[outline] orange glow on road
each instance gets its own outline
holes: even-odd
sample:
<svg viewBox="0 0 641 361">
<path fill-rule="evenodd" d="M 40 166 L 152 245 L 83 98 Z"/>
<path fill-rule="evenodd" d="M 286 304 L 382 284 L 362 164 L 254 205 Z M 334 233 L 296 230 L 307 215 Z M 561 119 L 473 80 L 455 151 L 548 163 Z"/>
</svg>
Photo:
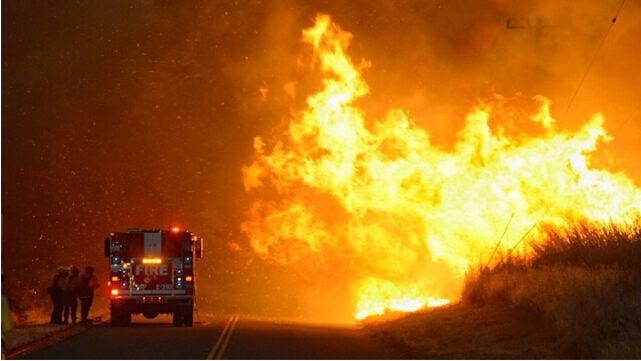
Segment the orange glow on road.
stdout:
<svg viewBox="0 0 641 361">
<path fill-rule="evenodd" d="M 410 311 L 445 304 L 459 296 L 465 272 L 473 265 L 487 262 L 500 239 L 500 249 L 523 253 L 530 252 L 527 243 L 536 238 L 536 225 L 543 222 L 562 223 L 572 217 L 623 222 L 641 211 L 641 190 L 625 175 L 591 167 L 591 156 L 599 143 L 611 140 L 603 126 L 605 119 L 597 113 L 574 132 L 559 129 L 550 112 L 551 102 L 541 95 L 527 100 L 539 110 L 524 119 L 518 118 L 509 99 L 498 95 L 472 108 L 458 134 L 456 146 L 448 150 L 431 144 L 429 135 L 402 110 L 391 109 L 385 119 L 371 120 L 354 102 L 364 98 L 370 91 L 361 74 L 371 65 L 366 61 L 355 65 L 346 52 L 352 36 L 331 21 L 330 16 L 318 15 L 314 26 L 303 32 L 303 41 L 311 47 L 325 77 L 320 92 L 307 97 L 307 107 L 291 116 L 286 134 L 273 139 L 254 138 L 254 159 L 243 168 L 245 189 L 256 197 L 243 226 L 253 250 L 263 258 L 302 273 L 345 279 L 349 283 L 354 317 L 358 319 L 390 311 Z M 506 132 L 506 126 L 527 123 L 528 131 Z"/>
</svg>

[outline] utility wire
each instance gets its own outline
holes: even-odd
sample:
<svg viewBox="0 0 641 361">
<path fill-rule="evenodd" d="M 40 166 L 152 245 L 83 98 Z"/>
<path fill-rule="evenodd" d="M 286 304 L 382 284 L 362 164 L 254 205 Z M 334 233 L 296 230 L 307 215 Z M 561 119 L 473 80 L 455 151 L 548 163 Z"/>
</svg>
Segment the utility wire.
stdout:
<svg viewBox="0 0 641 361">
<path fill-rule="evenodd" d="M 620 6 L 612 20 L 611 24 L 606 33 L 601 43 L 595 53 L 594 56 L 581 80 L 566 109 L 562 119 L 564 119 L 567 113 L 590 69 L 595 60 L 597 55 L 605 41 L 620 12 L 624 5 L 626 0 L 622 0 L 622 2 Z M 538 226 L 541 219 L 550 212 L 552 206 L 548 206 L 545 212 L 540 218 L 538 222 L 534 223 L 530 229 L 526 232 L 512 248 L 514 249 Z M 613 134 L 613 136 L 616 135 L 641 107 L 640 104 L 630 115 L 619 127 Z M 508 226 L 512 219 L 512 216 L 508 222 Z M 499 241 L 500 244 L 503 235 Z M 496 252 L 496 247 L 494 251 Z M 494 253 L 490 259 L 493 257 Z M 508 24 L 509 27 L 509 21 Z M 498 249 L 498 243 L 497 246 Z"/>
<path fill-rule="evenodd" d="M 613 136 L 615 136 L 623 127 L 633 116 L 640 108 L 641 110 L 641 103 L 630 115 L 618 128 L 612 135 Z"/>
<path fill-rule="evenodd" d="M 488 261 L 485 267 L 486 268 L 488 267 L 502 240 L 505 235 L 510 224 L 514 216 L 514 213 L 512 213 L 504 230 L 500 238 L 497 243 L 493 252 L 488 260 Z"/>
<path fill-rule="evenodd" d="M 573 102 L 590 70 L 595 60 L 607 37 L 614 24 L 615 23 L 620 12 L 626 1 L 627 0 L 623 0 L 618 10 L 615 15 L 612 19 L 610 26 L 606 32 L 602 40 L 586 70 L 567 107 L 565 111 L 561 120 L 564 120 Z"/>
</svg>

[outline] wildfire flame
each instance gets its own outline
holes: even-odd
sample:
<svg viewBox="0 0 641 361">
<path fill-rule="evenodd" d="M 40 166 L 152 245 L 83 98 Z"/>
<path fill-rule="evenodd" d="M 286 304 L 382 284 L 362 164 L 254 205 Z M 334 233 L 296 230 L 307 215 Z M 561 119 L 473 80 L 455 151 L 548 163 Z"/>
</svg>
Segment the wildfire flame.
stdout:
<svg viewBox="0 0 641 361">
<path fill-rule="evenodd" d="M 557 130 L 547 98 L 534 96 L 540 110 L 527 120 L 540 128 L 537 136 L 509 136 L 501 124 L 514 123 L 514 119 L 505 118 L 492 130 L 489 119 L 506 115 L 495 110 L 510 100 L 499 96 L 474 108 L 467 117 L 453 149 L 445 150 L 430 143 L 429 135 L 401 110 L 391 110 L 384 120 L 367 121 L 363 110 L 354 105 L 354 101 L 370 92 L 361 72 L 371 65 L 367 61 L 356 66 L 346 52 L 352 37 L 325 15 L 318 15 L 312 28 L 303 31 L 303 40 L 311 46 L 324 74 L 322 90 L 307 99 L 307 107 L 290 119 L 288 131 L 269 145 L 260 137 L 254 138 L 254 162 L 243 167 L 244 185 L 257 196 L 243 227 L 254 251 L 266 259 L 313 273 L 348 279 L 353 298 L 353 316 L 359 319 L 391 310 L 409 311 L 444 304 L 459 294 L 464 273 L 472 265 L 488 260 L 500 237 L 503 246 L 515 252 L 528 252 L 524 236 L 539 222 L 562 222 L 569 217 L 622 221 L 629 215 L 641 213 L 641 192 L 627 176 L 590 168 L 590 157 L 599 142 L 610 140 L 603 127 L 604 118 L 598 113 L 575 132 Z"/>
</svg>

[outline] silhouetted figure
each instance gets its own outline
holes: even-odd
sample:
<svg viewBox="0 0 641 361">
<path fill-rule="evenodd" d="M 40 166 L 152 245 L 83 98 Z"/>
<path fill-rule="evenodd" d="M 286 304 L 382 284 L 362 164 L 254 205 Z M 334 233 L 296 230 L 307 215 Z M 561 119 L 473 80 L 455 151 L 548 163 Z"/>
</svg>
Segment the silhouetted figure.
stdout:
<svg viewBox="0 0 641 361">
<path fill-rule="evenodd" d="M 97 278 L 93 275 L 94 271 L 93 267 L 87 266 L 84 273 L 80 278 L 80 285 L 78 289 L 78 296 L 81 302 L 81 322 L 85 323 L 90 321 L 88 319 L 88 314 L 91 306 L 93 302 L 94 293 L 94 289 L 100 287 Z"/>
<path fill-rule="evenodd" d="M 57 272 L 53 279 L 52 284 L 47 290 L 51 297 L 53 302 L 53 310 L 51 315 L 50 324 L 62 324 L 63 300 L 63 290 L 66 286 L 69 269 L 68 267 L 61 266 L 57 268 Z"/>
<path fill-rule="evenodd" d="M 80 285 L 80 280 L 79 275 L 80 271 L 78 267 L 72 265 L 71 270 L 71 275 L 69 275 L 66 285 L 63 289 L 62 294 L 64 314 L 64 323 L 68 325 L 70 316 L 73 323 L 76 323 L 77 305 L 77 291 Z"/>
</svg>

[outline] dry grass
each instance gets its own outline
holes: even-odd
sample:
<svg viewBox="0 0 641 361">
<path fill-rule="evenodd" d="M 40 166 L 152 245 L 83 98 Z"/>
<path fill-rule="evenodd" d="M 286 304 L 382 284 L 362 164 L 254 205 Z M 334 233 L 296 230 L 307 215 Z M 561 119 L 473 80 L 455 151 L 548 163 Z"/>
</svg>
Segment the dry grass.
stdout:
<svg viewBox="0 0 641 361">
<path fill-rule="evenodd" d="M 534 315 L 549 324 L 556 340 L 555 350 L 561 358 L 641 358 L 641 261 L 641 227 L 638 220 L 628 225 L 578 223 L 568 228 L 545 227 L 545 237 L 542 241 L 532 245 L 534 256 L 528 259 L 521 257 L 503 257 L 493 268 L 479 268 L 469 274 L 463 294 L 463 301 L 479 306 L 490 305 L 506 307 L 521 315 Z"/>
<path fill-rule="evenodd" d="M 594 224 L 587 222 L 574 222 L 572 226 L 560 227 L 544 226 L 544 238 L 532 245 L 533 252 L 528 257 L 502 252 L 495 255 L 495 263 L 490 267 L 481 266 L 468 273 L 461 301 L 451 306 L 416 313 L 391 321 L 369 323 L 368 328 L 374 336 L 387 340 L 406 352 L 408 358 L 439 359 L 641 359 L 641 217 L 628 225 Z"/>
</svg>

